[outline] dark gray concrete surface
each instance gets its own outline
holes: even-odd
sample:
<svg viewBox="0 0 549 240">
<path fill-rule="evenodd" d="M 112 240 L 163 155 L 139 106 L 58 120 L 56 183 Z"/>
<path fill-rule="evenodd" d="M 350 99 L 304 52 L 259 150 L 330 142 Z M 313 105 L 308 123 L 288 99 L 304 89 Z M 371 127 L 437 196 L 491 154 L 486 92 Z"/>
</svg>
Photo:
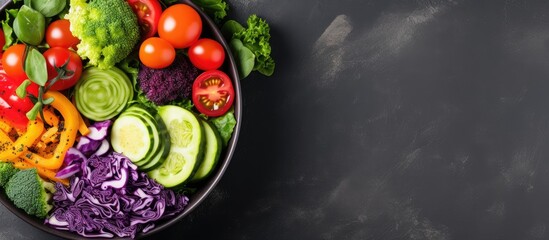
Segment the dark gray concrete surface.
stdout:
<svg viewBox="0 0 549 240">
<path fill-rule="evenodd" d="M 296 239 L 352 240 L 405 239 L 417 240 L 486 239 L 549 239 L 549 6 L 549 2 L 542 0 L 315 0 L 229 0 L 231 17 L 243 22 L 252 12 L 267 19 L 271 26 L 273 52 L 277 65 L 276 74 L 269 78 L 254 74 L 242 81 L 243 103 L 243 125 L 236 153 L 224 177 L 206 201 L 185 219 L 150 239 L 217 239 L 260 240 Z M 33 228 L 0 206 L 0 239 L 56 239 Z"/>
</svg>

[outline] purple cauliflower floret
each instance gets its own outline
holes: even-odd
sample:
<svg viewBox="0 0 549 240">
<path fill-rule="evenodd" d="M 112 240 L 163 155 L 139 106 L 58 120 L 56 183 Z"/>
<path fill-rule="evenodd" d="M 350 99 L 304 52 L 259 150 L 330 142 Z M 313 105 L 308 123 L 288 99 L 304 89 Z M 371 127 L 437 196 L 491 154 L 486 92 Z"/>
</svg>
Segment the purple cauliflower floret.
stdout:
<svg viewBox="0 0 549 240">
<path fill-rule="evenodd" d="M 199 74 L 199 70 L 191 64 L 187 58 L 181 54 L 178 54 L 173 62 L 169 67 L 161 69 L 155 69 L 149 68 L 141 64 L 138 76 L 140 88 L 148 99 L 158 105 L 164 105 L 174 100 L 184 98 L 189 99 L 191 95 L 193 81 Z"/>
</svg>

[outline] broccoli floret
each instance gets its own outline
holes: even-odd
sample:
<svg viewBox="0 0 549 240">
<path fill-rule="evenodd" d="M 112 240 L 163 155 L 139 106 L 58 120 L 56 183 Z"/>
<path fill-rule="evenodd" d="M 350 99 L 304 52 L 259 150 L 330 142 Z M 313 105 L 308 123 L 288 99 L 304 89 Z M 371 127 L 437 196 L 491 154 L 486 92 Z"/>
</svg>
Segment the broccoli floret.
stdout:
<svg viewBox="0 0 549 240">
<path fill-rule="evenodd" d="M 55 190 L 54 184 L 44 181 L 38 174 L 36 168 L 23 170 L 16 173 L 11 177 L 5 187 L 6 194 L 14 203 L 17 207 L 24 210 L 27 214 L 36 216 L 40 218 L 45 218 L 50 210 L 52 209 L 52 205 L 49 202 Z"/>
<path fill-rule="evenodd" d="M 125 0 L 70 0 L 70 8 L 66 18 L 71 22 L 71 33 L 81 41 L 77 46 L 77 52 L 81 57 L 89 59 L 89 63 L 102 69 L 106 69 L 112 67 L 130 54 L 140 39 L 139 28 L 137 18 L 131 8 Z"/>
<path fill-rule="evenodd" d="M 0 162 L 0 186 L 3 187 L 4 187 L 12 176 L 19 171 L 18 169 L 13 166 L 13 164 L 6 162 Z"/>
</svg>

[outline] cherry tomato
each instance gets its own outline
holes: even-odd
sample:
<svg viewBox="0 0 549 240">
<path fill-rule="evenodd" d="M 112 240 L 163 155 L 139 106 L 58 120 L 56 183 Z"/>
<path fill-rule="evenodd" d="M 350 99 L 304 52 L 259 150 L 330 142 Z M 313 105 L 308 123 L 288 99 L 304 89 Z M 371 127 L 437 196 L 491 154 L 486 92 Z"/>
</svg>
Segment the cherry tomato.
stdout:
<svg viewBox="0 0 549 240">
<path fill-rule="evenodd" d="M 202 21 L 197 11 L 189 5 L 183 4 L 175 4 L 165 9 L 161 15 L 158 28 L 158 33 L 160 37 L 168 41 L 175 48 L 180 49 L 189 47 L 196 41 L 198 40 L 202 30 Z"/>
<path fill-rule="evenodd" d="M 141 45 L 139 53 L 139 57 L 142 63 L 149 68 L 158 69 L 167 67 L 172 64 L 174 60 L 176 55 L 175 50 L 171 44 L 165 40 L 161 38 L 156 37 L 152 37 L 145 40 Z"/>
<path fill-rule="evenodd" d="M 73 51 L 66 48 L 58 47 L 53 47 L 46 50 L 43 54 L 46 59 L 48 74 L 48 79 L 51 80 L 59 75 L 57 71 L 56 72 L 56 67 L 61 67 L 69 60 L 68 64 L 66 65 L 66 69 L 73 72 L 72 74 L 68 73 L 64 76 L 71 76 L 66 79 L 58 79 L 50 89 L 55 90 L 64 90 L 69 88 L 75 85 L 80 78 L 82 73 L 82 61 L 80 57 Z M 49 86 L 49 82 L 47 82 L 45 86 Z"/>
<path fill-rule="evenodd" d="M 7 75 L 12 79 L 16 81 L 22 82 L 28 78 L 23 68 L 25 45 L 23 44 L 17 44 L 9 47 L 4 53 L 2 57 L 2 64 Z"/>
<path fill-rule="evenodd" d="M 234 89 L 231 80 L 224 72 L 217 70 L 210 70 L 203 73 L 197 77 L 193 84 L 192 91 L 192 99 L 195 106 L 199 112 L 211 117 L 216 117 L 225 114 L 231 107 L 235 98 L 234 93 Z"/>
<path fill-rule="evenodd" d="M 216 41 L 208 38 L 200 39 L 189 48 L 188 53 L 189 58 L 195 67 L 204 71 L 209 70 L 218 69 L 223 64 L 225 57 L 225 52 L 223 46 Z"/>
<path fill-rule="evenodd" d="M 158 25 L 162 11 L 162 8 L 158 0 L 127 0 L 128 4 L 132 7 L 132 9 L 138 18 L 139 24 L 141 28 L 141 33 L 142 39 L 146 39 L 155 35 L 157 31 Z"/>
<path fill-rule="evenodd" d="M 46 31 L 46 35 L 45 36 L 47 44 L 51 47 L 57 47 L 70 48 L 77 49 L 77 44 L 81 41 L 71 34 L 70 27 L 70 22 L 65 19 L 61 19 L 52 22 L 48 27 Z"/>
</svg>

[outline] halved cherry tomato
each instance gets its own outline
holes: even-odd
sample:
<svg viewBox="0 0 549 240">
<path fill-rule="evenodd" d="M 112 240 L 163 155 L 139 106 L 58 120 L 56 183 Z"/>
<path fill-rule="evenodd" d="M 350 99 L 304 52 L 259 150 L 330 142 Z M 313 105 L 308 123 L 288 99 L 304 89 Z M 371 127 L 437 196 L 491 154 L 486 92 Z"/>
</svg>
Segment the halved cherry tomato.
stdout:
<svg viewBox="0 0 549 240">
<path fill-rule="evenodd" d="M 155 35 L 157 31 L 158 25 L 162 11 L 162 8 L 158 0 L 126 0 L 131 7 L 134 12 L 137 16 L 141 30 L 141 35 L 142 39 L 146 39 Z"/>
<path fill-rule="evenodd" d="M 82 62 L 80 57 L 73 51 L 69 49 L 60 47 L 53 47 L 46 50 L 43 54 L 46 59 L 47 65 L 48 75 L 48 79 L 51 80 L 59 75 L 55 67 L 59 67 L 63 66 L 68 59 L 70 59 L 65 69 L 72 71 L 72 75 L 66 73 L 66 77 L 70 75 L 70 77 L 66 79 L 60 79 L 49 89 L 54 90 L 64 90 L 69 88 L 75 85 L 80 78 L 82 73 Z M 45 84 L 48 86 L 49 82 Z"/>
<path fill-rule="evenodd" d="M 139 57 L 142 63 L 149 68 L 158 69 L 167 67 L 172 64 L 174 60 L 176 55 L 175 50 L 171 44 L 165 40 L 157 37 L 152 37 L 147 39 L 141 44 L 139 53 Z"/>
<path fill-rule="evenodd" d="M 216 117 L 225 114 L 231 107 L 234 101 L 234 89 L 231 80 L 224 72 L 217 70 L 210 70 L 203 73 L 197 77 L 193 84 L 192 93 L 192 99 L 195 106 L 199 112 L 210 117 Z"/>
<path fill-rule="evenodd" d="M 202 21 L 197 11 L 187 4 L 175 4 L 165 9 L 161 15 L 158 27 L 158 33 L 160 37 L 168 41 L 174 48 L 178 49 L 187 48 L 197 41 L 202 31 Z"/>
<path fill-rule="evenodd" d="M 4 53 L 2 57 L 2 64 L 5 71 L 10 78 L 16 81 L 22 82 L 28 78 L 23 68 L 24 57 L 25 51 L 25 44 L 17 44 L 9 47 Z"/>
<path fill-rule="evenodd" d="M 72 34 L 70 30 L 70 22 L 65 19 L 60 19 L 52 22 L 47 28 L 45 37 L 47 44 L 51 47 L 55 47 L 72 48 L 76 50 L 76 47 L 80 40 L 74 36 Z"/>
<path fill-rule="evenodd" d="M 225 57 L 225 52 L 223 46 L 216 41 L 208 38 L 200 39 L 191 46 L 188 51 L 189 58 L 193 65 L 199 69 L 204 70 L 211 70 L 218 69 L 223 64 Z"/>
</svg>

